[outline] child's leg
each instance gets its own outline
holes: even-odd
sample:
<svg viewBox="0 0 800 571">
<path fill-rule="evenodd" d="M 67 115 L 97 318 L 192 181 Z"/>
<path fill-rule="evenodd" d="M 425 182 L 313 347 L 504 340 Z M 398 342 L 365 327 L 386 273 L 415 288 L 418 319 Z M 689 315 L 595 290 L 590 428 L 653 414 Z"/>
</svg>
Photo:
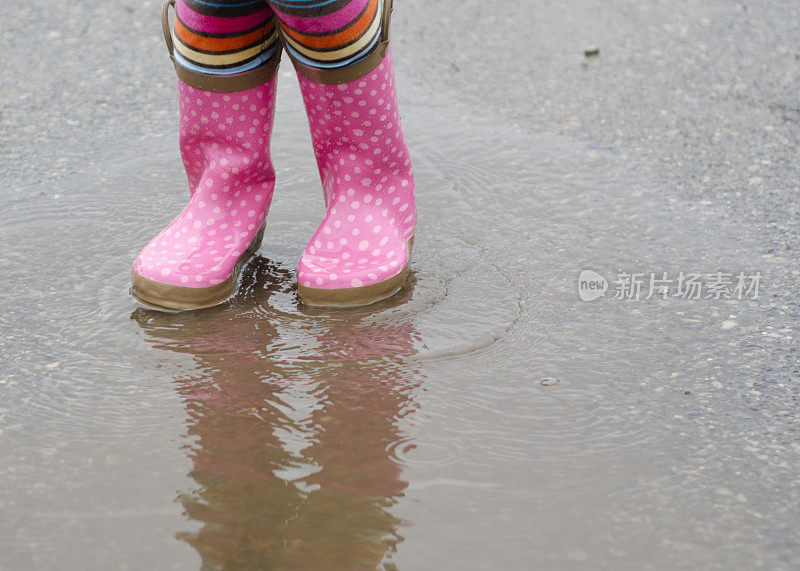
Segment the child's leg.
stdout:
<svg viewBox="0 0 800 571">
<path fill-rule="evenodd" d="M 269 0 L 280 22 L 288 51 L 298 72 L 327 206 L 327 213 L 301 258 L 298 270 L 299 294 L 310 305 L 363 305 L 388 297 L 398 290 L 408 270 L 416 216 L 413 171 L 400 122 L 388 36 L 390 0 Z"/>
<path fill-rule="evenodd" d="M 198 73 L 216 75 L 230 75 L 251 70 L 267 63 L 277 52 L 278 38 L 274 15 L 265 0 L 202 0 L 177 0 L 174 23 L 175 59 L 178 65 Z"/>
<path fill-rule="evenodd" d="M 364 58 L 376 46 L 381 34 L 381 25 L 380 0 L 361 0 L 305 1 L 269 0 L 279 18 L 287 50 L 294 60 L 315 67 L 324 69 L 345 67 Z"/>
<path fill-rule="evenodd" d="M 218 304 L 234 293 L 242 265 L 257 249 L 260 243 L 275 181 L 269 146 L 274 113 L 278 51 L 274 16 L 264 0 L 177 0 L 173 34 L 169 34 L 168 9 L 174 0 L 166 0 L 163 18 L 179 80 L 180 125 L 179 144 L 189 183 L 190 201 L 180 214 L 141 251 L 133 265 L 133 294 L 145 303 L 175 309 L 192 309 Z"/>
</svg>

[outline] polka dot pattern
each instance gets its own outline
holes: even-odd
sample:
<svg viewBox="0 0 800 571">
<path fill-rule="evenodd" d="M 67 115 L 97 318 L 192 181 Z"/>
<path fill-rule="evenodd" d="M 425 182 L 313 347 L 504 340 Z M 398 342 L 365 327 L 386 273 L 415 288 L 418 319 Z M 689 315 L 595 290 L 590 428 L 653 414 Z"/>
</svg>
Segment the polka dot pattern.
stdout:
<svg viewBox="0 0 800 571">
<path fill-rule="evenodd" d="M 190 201 L 183 211 L 140 252 L 133 265 L 134 271 L 145 278 L 172 285 L 197 288 L 208 287 L 221 283 L 231 276 L 236 263 L 264 224 L 271 200 L 276 175 L 268 152 L 275 108 L 276 77 L 268 83 L 245 91 L 233 93 L 217 93 L 200 90 L 179 82 L 180 112 L 180 149 L 190 188 Z"/>
<path fill-rule="evenodd" d="M 316 84 L 300 76 L 299 80 L 309 120 L 314 149 L 320 172 L 327 209 L 326 215 L 301 257 L 297 274 L 299 283 L 308 287 L 332 289 L 366 286 L 386 280 L 401 272 L 408 262 L 407 242 L 413 235 L 416 218 L 413 168 L 400 123 L 391 53 L 390 49 L 381 64 L 364 77 L 345 84 L 331 85 Z"/>
</svg>

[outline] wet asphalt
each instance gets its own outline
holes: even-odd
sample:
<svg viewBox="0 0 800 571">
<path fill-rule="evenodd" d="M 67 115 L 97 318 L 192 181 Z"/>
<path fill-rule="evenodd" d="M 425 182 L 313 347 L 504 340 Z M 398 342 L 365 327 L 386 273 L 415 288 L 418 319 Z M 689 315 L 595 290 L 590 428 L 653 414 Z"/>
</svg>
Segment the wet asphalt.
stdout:
<svg viewBox="0 0 800 571">
<path fill-rule="evenodd" d="M 800 56 L 796 41 L 800 30 L 798 10 L 790 1 L 721 2 L 682 1 L 610 2 L 575 0 L 568 2 L 428 2 L 405 0 L 395 7 L 393 36 L 402 55 L 397 64 L 402 96 L 416 100 L 453 98 L 474 105 L 477 114 L 502 118 L 527 131 L 565 134 L 620 155 L 637 168 L 653 174 L 661 184 L 655 191 L 666 200 L 692 201 L 701 207 L 710 204 L 761 242 L 761 254 L 796 261 L 800 163 L 798 159 Z M 0 131 L 3 197 L 13 197 L 43 190 L 49 181 L 73 172 L 108 167 L 96 163 L 97 150 L 122 150 L 149 138 L 171 136 L 173 78 L 160 31 L 157 2 L 83 2 L 55 6 L 42 0 L 31 2 L 3 2 L 0 43 L 4 54 Z M 597 57 L 586 57 L 587 50 L 598 50 Z"/>
<path fill-rule="evenodd" d="M 714 248 L 746 249 L 747 268 L 769 276 L 761 299 L 745 325 L 720 317 L 743 328 L 742 351 L 753 351 L 745 372 L 738 363 L 713 381 L 720 399 L 737 398 L 759 417 L 756 423 L 743 419 L 737 430 L 753 465 L 761 465 L 758 478 L 770 502 L 747 506 L 760 533 L 761 563 L 786 568 L 800 561 L 800 530 L 790 525 L 800 493 L 800 367 L 798 363 L 800 210 L 800 11 L 793 1 L 763 0 L 744 2 L 686 0 L 670 1 L 596 0 L 502 2 L 397 0 L 393 21 L 401 104 L 445 106 L 453 100 L 482 119 L 508 126 L 509 132 L 559 136 L 580 142 L 595 153 L 611 155 L 647 184 L 632 189 L 627 201 L 643 194 L 654 203 L 653 220 L 677 204 L 706 225 L 701 229 L 678 217 L 665 228 L 689 242 L 719 235 Z M 148 155 L 175 136 L 174 76 L 161 37 L 158 2 L 142 1 L 52 3 L 45 0 L 3 0 L 0 15 L 0 204 L 19 204 L 60 194 L 61 179 L 112 180 L 118 160 L 136 154 Z M 716 416 L 711 404 L 698 415 L 706 428 L 696 446 L 714 450 Z M 715 471 L 735 480 L 743 458 L 714 452 Z M 721 481 L 717 495 L 745 504 Z M 673 388 L 688 397 L 704 379 Z M 0 247 L 7 252 L 16 246 L 5 241 L 0 227 Z M 713 553 L 701 562 L 714 568 Z M 579 549 L 571 564 L 578 565 L 583 556 Z M 632 236 L 630 242 L 647 241 L 651 237 Z M 773 561 L 768 552 L 773 546 L 780 556 Z M 495 149 L 488 142 L 484 151 L 489 158 Z M 785 496 L 788 506 L 776 507 Z"/>
</svg>

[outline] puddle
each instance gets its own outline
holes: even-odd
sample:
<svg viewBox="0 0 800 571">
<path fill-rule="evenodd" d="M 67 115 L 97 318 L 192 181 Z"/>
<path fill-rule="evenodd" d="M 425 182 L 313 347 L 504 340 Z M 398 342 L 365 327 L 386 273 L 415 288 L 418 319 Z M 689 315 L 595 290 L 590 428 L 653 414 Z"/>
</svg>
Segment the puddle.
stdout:
<svg viewBox="0 0 800 571">
<path fill-rule="evenodd" d="M 717 446 L 703 449 L 695 439 L 715 426 L 703 412 L 711 403 L 712 380 L 731 374 L 748 377 L 740 335 L 718 327 L 733 314 L 752 320 L 756 301 L 675 299 L 626 302 L 612 296 L 586 304 L 577 297 L 577 277 L 584 268 L 611 277 L 619 272 L 752 271 L 751 246 L 718 221 L 717 212 L 661 198 L 659 186 L 613 150 L 552 135 L 534 134 L 456 106 L 405 104 L 404 117 L 416 168 L 420 215 L 411 279 L 397 296 L 368 309 L 316 312 L 298 306 L 294 280 L 296 261 L 321 216 L 322 202 L 295 83 L 283 77 L 274 152 L 279 179 L 263 247 L 245 271 L 238 294 L 225 305 L 195 313 L 161 313 L 138 307 L 128 294 L 130 263 L 136 253 L 181 207 L 186 185 L 171 141 L 157 139 L 144 157 L 133 146 L 94 161 L 108 172 L 76 173 L 55 186 L 6 204 L 0 215 L 2 398 L 0 405 L 0 563 L 79 567 L 90 541 L 98 568 L 130 564 L 168 568 L 278 567 L 497 568 L 594 560 L 603 565 L 659 560 L 667 566 L 705 561 L 709 537 L 666 517 L 676 500 L 687 518 L 728 517 L 732 539 L 751 530 L 755 517 L 736 494 L 752 500 L 760 494 L 751 476 L 739 479 L 744 490 L 713 495 L 721 465 L 716 460 L 740 447 L 736 428 L 747 408 L 727 405 L 716 411 Z M 778 552 L 789 544 L 789 517 L 774 524 Z M 696 500 L 708 492 L 715 500 L 701 509 Z"/>
</svg>

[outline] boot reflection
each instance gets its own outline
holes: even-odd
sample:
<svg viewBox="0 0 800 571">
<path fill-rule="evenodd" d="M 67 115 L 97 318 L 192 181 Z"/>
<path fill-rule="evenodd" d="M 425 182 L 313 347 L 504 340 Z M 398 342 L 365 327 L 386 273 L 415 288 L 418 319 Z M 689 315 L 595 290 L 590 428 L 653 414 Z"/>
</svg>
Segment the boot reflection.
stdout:
<svg viewBox="0 0 800 571">
<path fill-rule="evenodd" d="M 374 568 L 397 548 L 401 522 L 390 511 L 405 490 L 401 467 L 391 455 L 404 438 L 399 422 L 415 407 L 411 395 L 420 380 L 396 358 L 414 354 L 415 333 L 410 325 L 377 325 L 369 322 L 371 312 L 334 315 L 286 314 L 270 309 L 270 297 L 293 290 L 294 275 L 259 257 L 246 270 L 239 296 L 229 304 L 201 312 L 173 314 L 137 309 L 133 315 L 155 348 L 193 355 L 198 375 L 174 381 L 188 411 L 187 447 L 196 488 L 179 496 L 188 518 L 201 524 L 199 531 L 178 534 L 199 552 L 205 568 Z"/>
</svg>

